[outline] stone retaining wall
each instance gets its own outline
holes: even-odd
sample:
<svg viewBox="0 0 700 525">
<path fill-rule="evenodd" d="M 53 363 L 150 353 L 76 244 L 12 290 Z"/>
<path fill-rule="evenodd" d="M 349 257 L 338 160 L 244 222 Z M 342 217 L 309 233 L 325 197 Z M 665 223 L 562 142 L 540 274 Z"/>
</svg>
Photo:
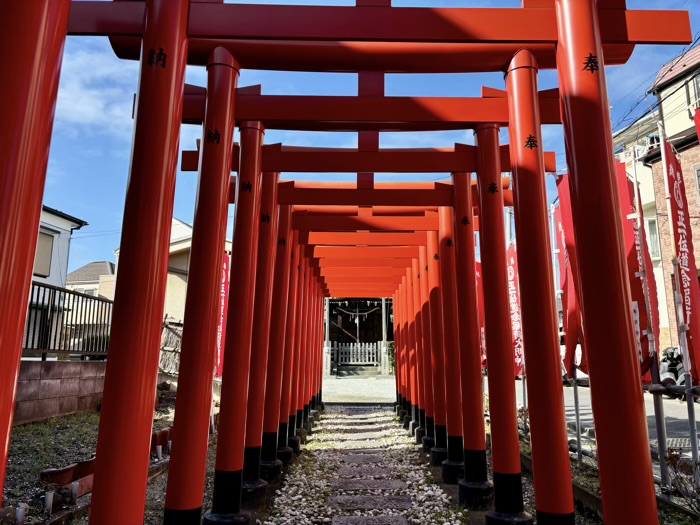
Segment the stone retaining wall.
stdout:
<svg viewBox="0 0 700 525">
<path fill-rule="evenodd" d="M 13 424 L 16 425 L 79 412 L 96 411 L 102 400 L 106 362 L 34 361 L 22 361 L 17 389 L 16 404 Z"/>
</svg>

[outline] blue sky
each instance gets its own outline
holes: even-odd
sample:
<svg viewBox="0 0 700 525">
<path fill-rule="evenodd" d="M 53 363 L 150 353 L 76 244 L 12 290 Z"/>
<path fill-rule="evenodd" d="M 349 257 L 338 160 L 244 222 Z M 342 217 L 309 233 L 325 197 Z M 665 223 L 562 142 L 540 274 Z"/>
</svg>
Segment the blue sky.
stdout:
<svg viewBox="0 0 700 525">
<path fill-rule="evenodd" d="M 117 60 L 105 38 L 69 37 L 65 51 L 44 199 L 45 204 L 86 220 L 90 225 L 74 234 L 69 265 L 71 271 L 91 261 L 114 260 L 113 252 L 119 245 L 133 128 L 131 117 L 133 98 L 138 82 L 138 63 Z M 607 69 L 613 124 L 617 123 L 646 93 L 661 66 L 681 54 L 682 46 L 638 46 L 627 65 Z M 356 74 L 332 74 L 275 72 L 246 70 L 242 72 L 239 86 L 262 84 L 264 94 L 309 95 L 357 95 L 357 78 Z M 485 74 L 415 75 L 387 75 L 386 96 L 479 96 L 482 85 L 504 89 L 503 75 L 499 73 Z M 474 143 L 470 130 L 432 133 L 383 133 L 380 138 L 380 147 L 450 147 L 456 142 Z M 334 133 L 288 132 L 271 130 L 266 133 L 266 142 L 308 146 L 353 147 L 357 144 L 356 133 Z M 177 218 L 192 223 L 197 181 L 195 173 L 178 173 L 174 213 Z M 393 0 L 395 7 L 518 7 L 521 0 Z M 700 7 L 695 0 L 628 0 L 629 9 L 685 9 L 690 11 L 694 34 L 700 33 Z M 566 168 L 561 126 L 547 126 L 544 130 L 545 149 L 557 153 L 559 171 Z M 447 174 L 377 174 L 376 180 L 437 180 L 446 178 Z M 268 4 L 354 5 L 354 0 L 263 0 Z M 181 149 L 192 149 L 202 130 L 195 126 L 182 126 Z M 310 180 L 354 180 L 353 174 L 295 174 L 295 178 Z M 203 67 L 188 67 L 187 82 L 206 86 L 206 74 Z M 540 89 L 557 87 L 556 72 L 544 70 L 540 76 Z M 631 121 L 649 106 L 643 101 L 630 116 Z M 231 3 L 260 3 L 264 1 L 237 0 Z M 549 180 L 550 198 L 554 198 L 553 182 Z"/>
</svg>

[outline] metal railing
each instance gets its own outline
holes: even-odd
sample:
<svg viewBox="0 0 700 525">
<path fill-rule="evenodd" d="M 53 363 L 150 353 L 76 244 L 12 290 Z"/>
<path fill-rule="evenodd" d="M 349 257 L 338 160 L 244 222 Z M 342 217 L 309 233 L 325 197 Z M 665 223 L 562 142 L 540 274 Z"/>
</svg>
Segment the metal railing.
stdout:
<svg viewBox="0 0 700 525">
<path fill-rule="evenodd" d="M 32 282 L 23 345 L 23 356 L 41 355 L 44 360 L 47 354 L 53 353 L 60 354 L 106 355 L 108 350 L 113 301 L 38 282 Z"/>
</svg>

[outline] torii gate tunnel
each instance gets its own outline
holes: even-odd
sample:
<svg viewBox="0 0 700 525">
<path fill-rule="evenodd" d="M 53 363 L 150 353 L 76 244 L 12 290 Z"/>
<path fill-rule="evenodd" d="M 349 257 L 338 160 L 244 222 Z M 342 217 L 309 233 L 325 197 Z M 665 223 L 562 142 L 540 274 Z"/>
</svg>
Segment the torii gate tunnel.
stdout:
<svg viewBox="0 0 700 525">
<path fill-rule="evenodd" d="M 394 300 L 398 406 L 418 428 L 447 482 L 460 480 L 460 503 L 473 508 L 496 496 L 487 523 L 532 523 L 523 506 L 506 273 L 503 208 L 514 206 L 521 280 L 522 320 L 527 364 L 537 520 L 541 525 L 575 523 L 546 210 L 545 171 L 555 171 L 554 157 L 543 152 L 541 125 L 564 123 L 576 243 L 584 256 L 578 260 L 605 521 L 608 525 L 657 525 L 658 520 L 617 195 L 604 65 L 625 64 L 637 44 L 689 44 L 692 35 L 687 12 L 627 10 L 624 0 L 523 0 L 521 8 L 392 8 L 389 0 L 357 0 L 357 7 L 238 5 L 212 0 L 83 1 L 37 0 L 4 2 L 0 19 L 0 60 L 6 72 L 0 87 L 0 225 L 0 481 L 4 479 L 21 348 L 65 35 L 108 36 L 116 55 L 141 63 L 130 173 L 123 224 L 119 273 L 98 443 L 90 524 L 143 524 L 150 440 L 181 122 L 203 124 L 200 151 L 184 153 L 182 168 L 199 172 L 175 424 L 164 524 L 201 523 L 217 326 L 217 306 L 228 206 L 235 196 L 235 223 L 213 505 L 204 516 L 204 523 L 245 523 L 240 497 L 258 492 L 298 445 L 295 434 L 322 403 L 323 297 L 389 297 Z M 358 97 L 264 96 L 258 88 L 236 88 L 241 68 L 302 71 L 359 72 Z M 384 97 L 384 73 L 454 73 L 504 71 L 506 92 L 485 88 L 481 98 Z M 381 150 L 380 131 L 425 131 L 473 129 L 477 146 L 457 145 L 451 150 Z M 265 129 L 359 131 L 358 150 L 262 146 Z M 489 481 L 484 430 L 474 236 L 480 228 L 492 438 L 492 473 Z M 374 183 L 374 172 L 452 172 L 452 183 Z M 279 182 L 279 172 L 357 172 L 353 184 Z M 185 65 L 207 66 L 207 87 L 185 86 Z M 538 70 L 557 69 L 559 90 L 537 93 Z M 510 145 L 499 146 L 499 128 L 509 128 Z M 502 182 L 503 171 L 512 171 L 512 190 Z M 232 145 L 235 125 L 240 129 L 240 145 Z"/>
</svg>

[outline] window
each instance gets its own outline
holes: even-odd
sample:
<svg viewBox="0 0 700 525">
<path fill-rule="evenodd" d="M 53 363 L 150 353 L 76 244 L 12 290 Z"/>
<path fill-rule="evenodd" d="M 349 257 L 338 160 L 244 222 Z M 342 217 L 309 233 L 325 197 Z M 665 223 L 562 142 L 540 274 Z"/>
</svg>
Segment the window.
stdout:
<svg viewBox="0 0 700 525">
<path fill-rule="evenodd" d="M 33 275 L 44 277 L 49 277 L 50 273 L 52 259 L 54 236 L 48 233 L 40 231 L 37 243 Z"/>
<path fill-rule="evenodd" d="M 649 249 L 650 255 L 652 259 L 660 259 L 661 257 L 659 237 L 658 226 L 656 218 L 650 218 L 646 220 L 648 233 L 649 243 Z"/>
</svg>

